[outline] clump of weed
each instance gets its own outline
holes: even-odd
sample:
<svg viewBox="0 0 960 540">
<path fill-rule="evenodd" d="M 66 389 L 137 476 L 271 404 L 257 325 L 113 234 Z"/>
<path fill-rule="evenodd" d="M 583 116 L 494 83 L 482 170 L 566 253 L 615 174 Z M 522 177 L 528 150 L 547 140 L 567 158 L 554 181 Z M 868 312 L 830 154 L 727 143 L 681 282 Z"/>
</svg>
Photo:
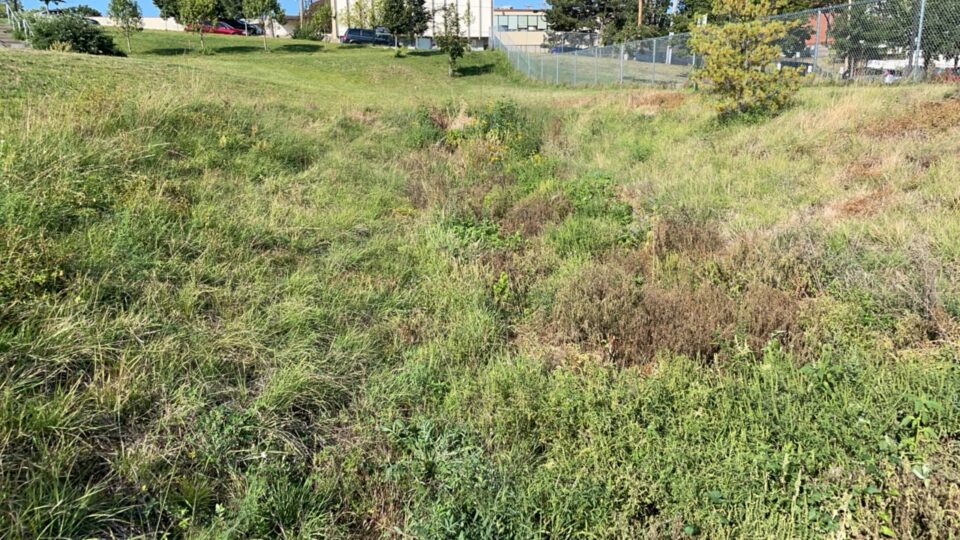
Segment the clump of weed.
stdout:
<svg viewBox="0 0 960 540">
<path fill-rule="evenodd" d="M 706 256 L 719 250 L 724 246 L 717 224 L 695 217 L 691 212 L 681 211 L 659 219 L 653 229 L 653 249 L 655 254 L 662 255 L 672 252 L 683 253 L 694 258 Z"/>
<path fill-rule="evenodd" d="M 736 325 L 736 309 L 731 299 L 709 284 L 695 289 L 681 286 L 665 287 L 654 284 L 639 285 L 637 277 L 622 267 L 591 264 L 561 287 L 556 296 L 551 315 L 555 330 L 561 339 L 571 341 L 591 349 L 603 350 L 609 357 L 623 364 L 642 364 L 650 361 L 661 350 L 709 360 L 720 350 L 723 341 L 733 336 Z"/>
<path fill-rule="evenodd" d="M 541 130 L 539 122 L 512 100 L 500 100 L 481 108 L 470 111 L 470 121 L 461 126 L 448 128 L 445 138 L 447 142 L 455 146 L 462 146 L 470 141 L 485 140 L 490 150 L 489 160 L 501 161 L 509 154 L 521 158 L 532 156 L 541 148 Z"/>
<path fill-rule="evenodd" d="M 939 451 L 927 459 L 897 460 L 899 464 L 885 464 L 882 483 L 868 485 L 859 496 L 860 507 L 854 516 L 857 530 L 866 537 L 882 537 L 912 539 L 917 538 L 949 538 L 955 531 L 960 530 L 960 449 L 957 441 L 950 441 Z"/>
<path fill-rule="evenodd" d="M 772 339 L 778 339 L 782 344 L 793 345 L 798 339 L 801 331 L 799 322 L 800 304 L 795 294 L 774 288 L 761 283 L 751 284 L 742 296 L 739 307 L 739 320 L 742 331 L 746 337 L 747 345 L 754 351 L 759 351 Z"/>
<path fill-rule="evenodd" d="M 525 237 L 535 236 L 541 232 L 546 225 L 559 221 L 568 215 L 573 210 L 572 205 L 567 197 L 561 194 L 534 194 L 520 201 L 509 210 L 501 223 L 502 229 L 509 233 L 518 232 Z"/>
</svg>

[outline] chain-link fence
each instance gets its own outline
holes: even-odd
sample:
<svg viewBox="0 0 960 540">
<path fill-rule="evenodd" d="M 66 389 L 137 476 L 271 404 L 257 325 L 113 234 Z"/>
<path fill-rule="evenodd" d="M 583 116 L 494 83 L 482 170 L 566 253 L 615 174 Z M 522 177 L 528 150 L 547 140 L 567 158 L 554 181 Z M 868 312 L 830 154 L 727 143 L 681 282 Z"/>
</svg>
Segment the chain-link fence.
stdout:
<svg viewBox="0 0 960 540">
<path fill-rule="evenodd" d="M 782 57 L 772 69 L 787 67 L 799 68 L 813 78 L 871 80 L 889 83 L 905 80 L 960 80 L 960 0 L 867 0 L 776 16 L 775 19 L 795 22 L 781 45 Z M 595 34 L 545 32 L 540 44 L 530 44 L 529 33 L 493 30 L 491 41 L 493 47 L 505 51 L 511 63 L 520 71 L 530 77 L 551 83 L 575 85 L 641 83 L 685 85 L 692 71 L 703 62 L 688 46 L 689 34 L 679 34 L 603 46 Z"/>
</svg>

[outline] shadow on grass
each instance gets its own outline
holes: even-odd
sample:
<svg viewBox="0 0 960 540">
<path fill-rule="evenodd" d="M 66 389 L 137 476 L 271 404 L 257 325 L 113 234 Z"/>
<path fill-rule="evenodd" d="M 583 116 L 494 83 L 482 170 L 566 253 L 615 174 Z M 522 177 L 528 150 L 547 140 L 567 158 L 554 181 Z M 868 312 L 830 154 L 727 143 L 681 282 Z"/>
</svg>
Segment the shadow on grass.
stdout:
<svg viewBox="0 0 960 540">
<path fill-rule="evenodd" d="M 275 50 L 283 52 L 306 53 L 318 52 L 322 50 L 324 46 L 317 44 L 286 44 L 272 50 Z"/>
<path fill-rule="evenodd" d="M 492 73 L 496 66 L 492 63 L 485 64 L 472 66 L 462 66 L 457 69 L 457 74 L 461 76 L 475 76 Z"/>
<path fill-rule="evenodd" d="M 189 54 L 194 52 L 195 49 L 183 47 L 173 47 L 169 48 L 156 48 L 143 51 L 141 54 L 163 56 L 173 56 Z"/>
<path fill-rule="evenodd" d="M 417 50 L 408 52 L 409 56 L 422 57 L 426 57 L 442 55 L 444 54 L 443 51 L 425 50 Z"/>
<path fill-rule="evenodd" d="M 241 46 L 233 46 L 219 47 L 214 49 L 216 53 L 221 54 L 243 54 L 257 52 L 263 52 L 262 46 L 258 47 L 254 46 L 245 45 Z"/>
</svg>

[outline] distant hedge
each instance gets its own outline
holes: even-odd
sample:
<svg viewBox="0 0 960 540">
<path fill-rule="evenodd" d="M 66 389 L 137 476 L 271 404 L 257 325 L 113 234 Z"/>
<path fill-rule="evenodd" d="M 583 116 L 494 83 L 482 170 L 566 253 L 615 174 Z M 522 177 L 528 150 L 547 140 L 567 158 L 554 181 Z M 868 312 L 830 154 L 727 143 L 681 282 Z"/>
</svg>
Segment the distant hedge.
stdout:
<svg viewBox="0 0 960 540">
<path fill-rule="evenodd" d="M 30 42 L 35 49 L 51 49 L 98 55 L 125 56 L 123 52 L 118 49 L 113 39 L 104 32 L 102 28 L 83 17 L 70 14 L 35 17 L 31 24 Z"/>
</svg>

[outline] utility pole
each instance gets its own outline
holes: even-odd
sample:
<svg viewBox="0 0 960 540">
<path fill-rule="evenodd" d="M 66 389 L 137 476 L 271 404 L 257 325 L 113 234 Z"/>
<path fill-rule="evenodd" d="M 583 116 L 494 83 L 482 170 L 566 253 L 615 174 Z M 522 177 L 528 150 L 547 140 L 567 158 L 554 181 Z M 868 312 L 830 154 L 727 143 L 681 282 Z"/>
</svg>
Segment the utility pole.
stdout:
<svg viewBox="0 0 960 540">
<path fill-rule="evenodd" d="M 642 26 L 643 4 L 643 0 L 638 0 L 638 20 L 637 24 L 638 28 Z"/>
<path fill-rule="evenodd" d="M 304 0 L 300 0 L 299 3 L 299 24 L 302 29 L 304 25 Z"/>
</svg>

